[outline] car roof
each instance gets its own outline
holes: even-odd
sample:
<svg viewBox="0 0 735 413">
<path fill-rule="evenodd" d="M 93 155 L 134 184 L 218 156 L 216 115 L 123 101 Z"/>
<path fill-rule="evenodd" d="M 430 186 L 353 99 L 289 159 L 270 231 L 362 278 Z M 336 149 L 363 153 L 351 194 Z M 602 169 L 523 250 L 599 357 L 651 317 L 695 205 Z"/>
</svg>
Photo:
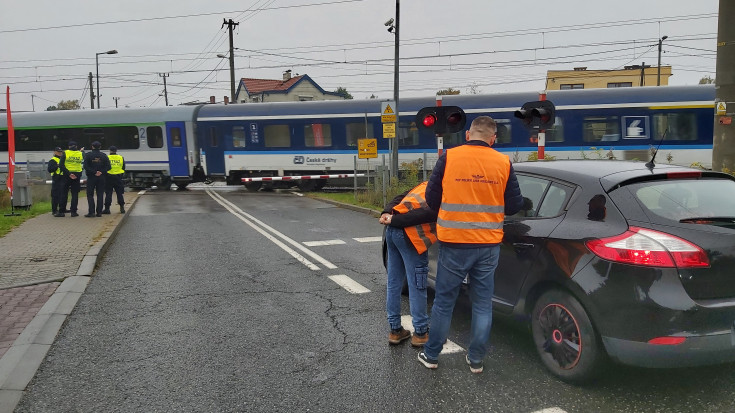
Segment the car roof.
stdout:
<svg viewBox="0 0 735 413">
<path fill-rule="evenodd" d="M 599 183 L 603 188 L 607 192 L 620 185 L 632 182 L 655 179 L 665 179 L 672 174 L 680 173 L 685 174 L 700 173 L 704 176 L 714 176 L 734 179 L 729 175 L 716 172 L 704 171 L 694 168 L 665 164 L 656 164 L 650 169 L 644 161 L 598 160 L 555 160 L 553 161 L 525 162 L 512 164 L 515 171 L 546 176 L 581 185 Z"/>
</svg>

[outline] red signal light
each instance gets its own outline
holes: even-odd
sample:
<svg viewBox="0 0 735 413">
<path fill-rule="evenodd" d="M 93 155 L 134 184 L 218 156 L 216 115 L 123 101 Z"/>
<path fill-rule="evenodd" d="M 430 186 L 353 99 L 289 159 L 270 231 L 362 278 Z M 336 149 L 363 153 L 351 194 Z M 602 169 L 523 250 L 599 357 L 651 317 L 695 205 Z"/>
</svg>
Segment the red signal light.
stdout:
<svg viewBox="0 0 735 413">
<path fill-rule="evenodd" d="M 436 116 L 433 114 L 429 114 L 424 117 L 422 122 L 425 127 L 430 128 L 434 126 L 437 120 Z"/>
</svg>

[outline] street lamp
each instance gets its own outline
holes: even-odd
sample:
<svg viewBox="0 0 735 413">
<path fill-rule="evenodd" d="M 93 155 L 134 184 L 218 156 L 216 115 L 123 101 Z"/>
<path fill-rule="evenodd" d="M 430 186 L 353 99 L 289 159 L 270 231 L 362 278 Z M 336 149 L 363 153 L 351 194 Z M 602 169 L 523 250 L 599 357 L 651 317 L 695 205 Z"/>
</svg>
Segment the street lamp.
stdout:
<svg viewBox="0 0 735 413">
<path fill-rule="evenodd" d="M 231 103 L 235 103 L 235 85 L 234 62 L 234 53 L 230 53 L 229 60 L 230 69 L 231 97 Z M 223 54 L 218 54 L 217 57 L 222 58 L 227 58 L 229 57 Z"/>
<path fill-rule="evenodd" d="M 119 52 L 116 50 L 108 50 L 110 51 L 96 53 L 96 81 L 97 97 L 96 95 L 97 102 L 97 106 L 98 110 L 100 107 L 100 103 L 99 96 L 100 98 L 99 85 L 99 61 L 98 59 L 99 55 L 104 54 L 116 54 Z"/>
<path fill-rule="evenodd" d="M 662 45 L 663 41 L 667 39 L 668 37 L 669 36 L 664 36 L 659 39 L 658 44 L 658 60 L 657 81 L 657 86 L 660 86 L 661 68 L 661 61 Z"/>
<path fill-rule="evenodd" d="M 392 18 L 385 23 L 389 32 L 393 33 L 395 37 L 394 50 L 394 109 L 396 117 L 396 137 L 391 140 L 392 144 L 391 153 L 391 168 L 390 166 L 391 177 L 397 177 L 399 164 L 398 156 L 399 136 L 400 136 L 399 129 L 399 58 L 399 39 L 400 5 L 400 0 L 396 0 L 396 7 L 395 20 Z"/>
</svg>

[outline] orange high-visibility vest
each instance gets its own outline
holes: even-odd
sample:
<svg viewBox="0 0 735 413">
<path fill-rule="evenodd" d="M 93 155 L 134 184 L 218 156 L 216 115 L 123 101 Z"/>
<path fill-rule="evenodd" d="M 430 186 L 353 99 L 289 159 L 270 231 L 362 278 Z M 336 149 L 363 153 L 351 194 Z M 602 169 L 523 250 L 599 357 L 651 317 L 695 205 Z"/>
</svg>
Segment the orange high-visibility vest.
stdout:
<svg viewBox="0 0 735 413">
<path fill-rule="evenodd" d="M 432 222 L 404 228 L 404 231 L 419 254 L 427 251 L 430 246 L 437 241 L 436 230 L 436 223 Z M 397 212 L 402 214 L 415 209 L 423 208 L 428 209 L 425 199 L 425 191 L 428 182 L 423 182 L 414 188 L 402 199 L 400 203 L 393 208 Z"/>
<path fill-rule="evenodd" d="M 442 183 L 443 193 L 437 223 L 438 238 L 443 242 L 471 244 L 488 244 L 501 243 L 503 236 L 504 204 L 504 194 L 510 171 L 510 161 L 508 157 L 489 147 L 476 145 L 464 145 L 448 150 L 446 156 L 446 167 Z"/>
</svg>

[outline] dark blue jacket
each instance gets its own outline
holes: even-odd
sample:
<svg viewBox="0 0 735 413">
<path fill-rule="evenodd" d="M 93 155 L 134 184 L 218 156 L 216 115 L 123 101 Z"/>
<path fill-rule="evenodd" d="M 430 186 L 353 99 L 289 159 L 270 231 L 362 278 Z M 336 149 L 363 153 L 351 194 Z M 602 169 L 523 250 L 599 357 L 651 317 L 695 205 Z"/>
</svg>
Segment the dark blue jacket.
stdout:
<svg viewBox="0 0 735 413">
<path fill-rule="evenodd" d="M 435 211 L 439 210 L 441 203 L 443 191 L 442 183 L 446 167 L 446 151 L 438 160 L 434 168 L 426 189 L 426 200 L 429 207 Z M 511 162 L 508 180 L 504 193 L 505 215 L 512 215 L 520 211 L 523 205 L 523 199 L 516 175 Z M 477 140 L 470 140 L 464 144 L 491 147 L 486 142 Z M 463 246 L 472 247 L 482 246 L 479 244 L 452 244 L 452 246 L 459 247 Z"/>
</svg>

